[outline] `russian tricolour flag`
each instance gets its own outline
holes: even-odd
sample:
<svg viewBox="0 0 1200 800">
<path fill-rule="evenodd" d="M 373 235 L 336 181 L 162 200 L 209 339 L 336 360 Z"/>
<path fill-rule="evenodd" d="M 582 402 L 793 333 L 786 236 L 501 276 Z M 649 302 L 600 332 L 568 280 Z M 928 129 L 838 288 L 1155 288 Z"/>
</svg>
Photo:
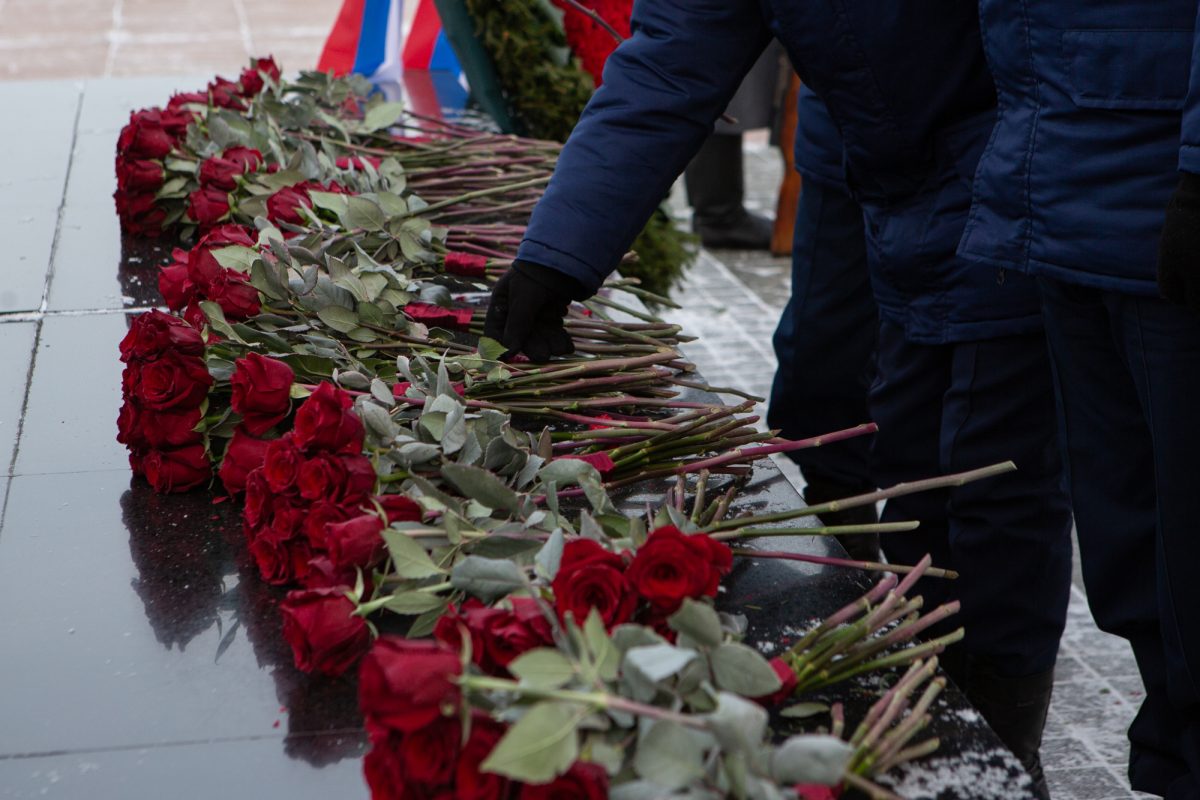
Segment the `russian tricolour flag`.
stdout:
<svg viewBox="0 0 1200 800">
<path fill-rule="evenodd" d="M 352 72 L 361 74 L 378 83 L 402 83 L 418 113 L 434 113 L 441 108 L 461 108 L 466 99 L 466 83 L 462 69 L 446 37 L 433 0 L 417 0 L 406 16 L 403 0 L 345 0 L 319 60 L 318 69 L 340 75 Z"/>
</svg>

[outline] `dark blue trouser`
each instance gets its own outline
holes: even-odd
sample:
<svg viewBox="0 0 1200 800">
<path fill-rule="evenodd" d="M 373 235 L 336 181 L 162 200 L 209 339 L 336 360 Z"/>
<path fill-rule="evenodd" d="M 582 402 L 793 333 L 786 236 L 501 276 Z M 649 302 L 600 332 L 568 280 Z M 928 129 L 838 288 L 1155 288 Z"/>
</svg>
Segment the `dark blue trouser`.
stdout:
<svg viewBox="0 0 1200 800">
<path fill-rule="evenodd" d="M 1129 773 L 1133 788 L 1177 800 L 1200 799 L 1200 562 L 1200 317 L 1157 298 L 1135 296 L 1042 280 L 1044 317 L 1054 366 L 1084 579 L 1092 612 L 1100 628 L 1130 641 L 1145 685 L 1146 698 L 1128 733 L 1132 744 Z"/>
<path fill-rule="evenodd" d="M 1055 425 L 1054 392 L 1044 337 L 1040 333 L 942 345 L 915 344 L 905 340 L 901 327 L 884 320 L 880 326 L 876 379 L 870 394 L 871 414 L 880 427 L 872 446 L 873 475 L 882 486 L 1014 460 L 1018 470 L 953 489 L 920 493 L 887 501 L 882 521 L 920 520 L 917 531 L 882 536 L 883 550 L 892 563 L 913 564 L 929 552 L 935 565 L 959 571 L 958 580 L 927 578 L 918 583 L 927 611 L 951 599 L 961 600 L 962 610 L 934 633 L 965 626 L 962 652 L 983 659 L 1002 677 L 1019 677 L 1049 670 L 1054 665 L 1066 615 L 1071 576 L 1070 509 L 1064 488 Z"/>
<path fill-rule="evenodd" d="M 795 229 L 792 263 L 792 293 L 772 340 L 779 363 L 770 397 L 768 424 L 788 439 L 801 439 L 869 422 L 866 398 L 872 374 L 877 322 L 876 308 L 868 279 L 862 211 L 844 190 L 807 179 L 801 192 Z M 862 437 L 834 445 L 791 453 L 808 482 L 846 487 L 850 492 L 874 489 L 868 470 L 869 439 Z"/>
</svg>

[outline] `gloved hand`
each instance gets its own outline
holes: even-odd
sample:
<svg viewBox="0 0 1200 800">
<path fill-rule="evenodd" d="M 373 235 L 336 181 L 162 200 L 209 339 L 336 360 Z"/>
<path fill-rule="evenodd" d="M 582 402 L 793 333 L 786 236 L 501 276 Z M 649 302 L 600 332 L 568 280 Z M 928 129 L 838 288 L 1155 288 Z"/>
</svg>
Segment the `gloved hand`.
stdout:
<svg viewBox="0 0 1200 800">
<path fill-rule="evenodd" d="M 517 260 L 508 272 L 500 278 L 493 290 L 485 321 L 484 335 L 499 341 L 507 347 L 510 354 L 522 352 L 534 362 L 545 362 L 552 356 L 567 355 L 574 351 L 573 341 L 564 329 L 563 320 L 572 299 L 582 300 L 590 295 L 578 280 L 560 271 L 537 264 Z"/>
<path fill-rule="evenodd" d="M 1184 172 L 1168 207 L 1160 241 L 1158 268 L 1158 283 L 1161 295 L 1170 302 L 1185 306 L 1194 312 L 1200 313 L 1200 175 Z"/>
</svg>

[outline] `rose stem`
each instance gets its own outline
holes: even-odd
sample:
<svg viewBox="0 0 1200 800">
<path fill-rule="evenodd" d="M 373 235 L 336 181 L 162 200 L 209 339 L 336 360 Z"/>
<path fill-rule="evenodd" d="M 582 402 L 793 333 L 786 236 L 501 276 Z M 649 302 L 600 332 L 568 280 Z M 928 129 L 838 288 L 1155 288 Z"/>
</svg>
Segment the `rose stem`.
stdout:
<svg viewBox="0 0 1200 800">
<path fill-rule="evenodd" d="M 872 571 L 904 574 L 912 572 L 914 568 L 910 566 L 844 559 L 783 552 L 734 549 L 733 554 L 740 557 L 792 560 L 831 566 L 838 566 Z M 936 568 L 931 568 L 925 573 L 931 577 L 953 579 L 958 577 L 958 572 Z"/>
<path fill-rule="evenodd" d="M 807 535 L 836 535 L 901 532 L 911 531 L 919 527 L 919 521 L 812 527 L 748 528 L 725 532 L 710 534 L 710 538 L 717 540 L 780 536 Z"/>
</svg>

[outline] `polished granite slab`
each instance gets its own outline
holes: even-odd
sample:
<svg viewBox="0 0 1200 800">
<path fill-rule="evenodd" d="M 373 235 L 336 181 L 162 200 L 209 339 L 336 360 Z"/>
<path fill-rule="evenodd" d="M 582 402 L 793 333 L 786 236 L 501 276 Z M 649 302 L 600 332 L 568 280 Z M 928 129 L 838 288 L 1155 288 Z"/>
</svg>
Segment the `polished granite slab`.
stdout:
<svg viewBox="0 0 1200 800">
<path fill-rule="evenodd" d="M 46 136 L 24 138 L 32 153 L 1 148 L 6 162 L 17 158 L 44 166 L 14 168 L 0 180 L 0 225 L 30 224 L 24 264 L 0 260 L 13 300 L 0 290 L 0 462 L 6 468 L 0 487 L 0 646 L 0 798 L 280 797 L 291 798 L 366 797 L 360 762 L 364 744 L 352 677 L 332 679 L 298 673 L 281 634 L 277 605 L 281 592 L 258 581 L 245 551 L 235 508 L 201 491 L 161 498 L 131 476 L 114 433 L 120 398 L 117 345 L 135 311 L 158 303 L 154 269 L 168 253 L 164 244 L 121 241 L 111 202 L 113 141 L 130 110 L 203 82 L 137 79 L 64 84 L 0 84 L 0 104 L 20 108 Z M 855 573 L 789 562 L 742 559 L 723 605 L 751 615 L 751 639 L 773 642 L 858 595 L 868 581 Z M 956 692 L 949 690 L 937 720 L 948 765 L 967 774 L 981 763 L 1005 778 L 991 794 L 943 786 L 909 796 L 1021 797 L 1019 770 Z M 789 483 L 770 465 L 759 468 L 739 507 L 760 513 L 792 507 L 801 502 Z M 838 545 L 816 536 L 771 541 L 771 548 L 835 555 Z M 21 129 L 0 123 L 0 144 L 11 143 Z M 876 688 L 866 684 L 852 691 L 860 708 Z"/>
</svg>

